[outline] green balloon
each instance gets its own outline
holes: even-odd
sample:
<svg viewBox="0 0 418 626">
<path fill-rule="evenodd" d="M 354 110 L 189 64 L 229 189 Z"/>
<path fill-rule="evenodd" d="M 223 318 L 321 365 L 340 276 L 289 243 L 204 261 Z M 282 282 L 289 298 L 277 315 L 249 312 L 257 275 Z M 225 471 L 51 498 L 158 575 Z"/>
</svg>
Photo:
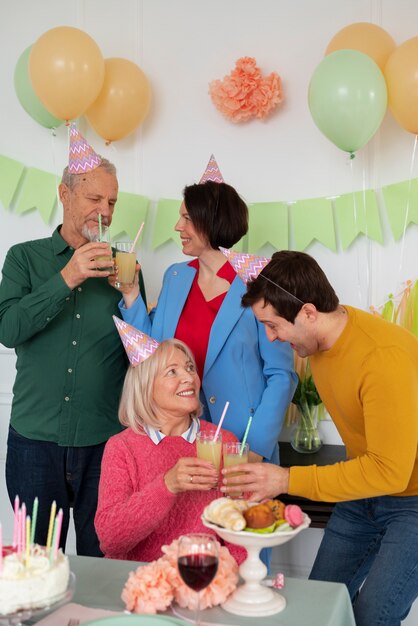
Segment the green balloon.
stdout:
<svg viewBox="0 0 418 626">
<path fill-rule="evenodd" d="M 317 67 L 311 78 L 308 95 L 309 107 L 314 121 L 322 133 L 338 147 L 346 152 L 353 153 L 364 146 L 376 132 L 382 122 L 387 106 L 387 91 L 385 79 L 379 67 L 369 56 L 355 50 L 338 50 L 325 57 Z"/>
<path fill-rule="evenodd" d="M 63 120 L 58 119 L 51 114 L 49 112 L 39 100 L 33 89 L 29 73 L 29 58 L 32 46 L 29 46 L 21 55 L 18 60 L 15 68 L 14 79 L 15 92 L 20 103 L 26 112 L 37 122 L 41 125 L 47 128 L 54 128 L 63 124 Z"/>
</svg>

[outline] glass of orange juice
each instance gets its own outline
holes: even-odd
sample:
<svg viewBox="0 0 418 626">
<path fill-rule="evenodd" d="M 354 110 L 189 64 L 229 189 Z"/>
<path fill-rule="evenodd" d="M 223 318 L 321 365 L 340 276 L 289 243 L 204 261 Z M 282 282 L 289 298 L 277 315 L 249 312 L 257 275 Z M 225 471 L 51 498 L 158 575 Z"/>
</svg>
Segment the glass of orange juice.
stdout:
<svg viewBox="0 0 418 626">
<path fill-rule="evenodd" d="M 225 468 L 248 462 L 249 444 L 245 443 L 243 446 L 240 442 L 225 442 L 223 445 L 223 465 Z M 226 495 L 233 498 L 240 498 L 243 492 L 240 490 L 238 491 L 230 492 Z M 241 475 L 244 473 L 242 472 L 235 472 L 228 474 L 228 478 Z"/>
<path fill-rule="evenodd" d="M 136 262 L 136 251 L 131 251 L 133 246 L 132 242 L 124 242 L 116 242 L 114 246 L 116 250 L 115 259 L 115 264 L 117 271 L 117 275 L 115 285 L 118 289 L 125 286 L 132 286 L 135 278 Z"/>
<path fill-rule="evenodd" d="M 222 437 L 220 432 L 215 440 L 215 432 L 205 432 L 199 431 L 197 434 L 196 441 L 197 457 L 208 461 L 213 464 L 219 475 L 220 465 L 221 465 L 222 445 Z"/>
</svg>

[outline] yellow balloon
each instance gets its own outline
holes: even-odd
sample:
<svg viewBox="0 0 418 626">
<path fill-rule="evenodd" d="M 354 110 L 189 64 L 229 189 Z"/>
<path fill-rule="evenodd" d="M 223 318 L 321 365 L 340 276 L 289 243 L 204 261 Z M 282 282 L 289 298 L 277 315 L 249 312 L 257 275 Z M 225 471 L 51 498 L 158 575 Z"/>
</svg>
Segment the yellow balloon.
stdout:
<svg viewBox="0 0 418 626">
<path fill-rule="evenodd" d="M 413 37 L 402 44 L 392 53 L 386 65 L 384 73 L 386 80 L 388 92 L 388 105 L 391 112 L 398 123 L 406 130 L 414 134 L 418 134 L 418 37 Z"/>
<path fill-rule="evenodd" d="M 104 60 L 100 50 L 95 42 L 88 34 L 74 27 L 63 26 L 54 28 L 44 33 L 35 43 L 32 48 L 29 60 L 29 74 L 35 92 L 48 111 L 56 117 L 67 121 L 79 117 L 95 100 L 102 86 L 104 77 Z"/>
<path fill-rule="evenodd" d="M 105 77 L 102 89 L 94 103 L 90 106 L 85 115 L 95 131 L 108 142 L 122 139 L 134 131 L 144 119 L 148 112 L 151 100 L 151 90 L 147 79 L 144 73 L 134 62 L 121 58 L 110 58 L 105 60 Z"/>
<path fill-rule="evenodd" d="M 371 57 L 383 72 L 387 60 L 396 47 L 395 43 L 391 36 L 382 28 L 376 24 L 365 22 L 359 22 L 348 25 L 338 32 L 329 43 L 325 53 L 327 55 L 335 51 L 343 49 L 353 49 L 361 52 Z"/>
</svg>

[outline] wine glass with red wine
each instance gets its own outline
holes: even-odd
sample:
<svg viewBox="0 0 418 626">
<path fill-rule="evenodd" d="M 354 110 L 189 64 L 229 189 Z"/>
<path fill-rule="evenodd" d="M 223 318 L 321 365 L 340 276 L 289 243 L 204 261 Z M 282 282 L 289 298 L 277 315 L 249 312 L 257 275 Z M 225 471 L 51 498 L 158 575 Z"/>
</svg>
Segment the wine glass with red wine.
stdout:
<svg viewBox="0 0 418 626">
<path fill-rule="evenodd" d="M 196 626 L 200 624 L 199 618 L 200 614 L 200 591 L 207 587 L 211 583 L 215 576 L 218 568 L 218 545 L 216 539 L 212 534 L 189 534 L 181 536 L 179 541 L 177 562 L 180 575 L 186 585 L 197 592 L 197 605 L 195 619 Z"/>
</svg>

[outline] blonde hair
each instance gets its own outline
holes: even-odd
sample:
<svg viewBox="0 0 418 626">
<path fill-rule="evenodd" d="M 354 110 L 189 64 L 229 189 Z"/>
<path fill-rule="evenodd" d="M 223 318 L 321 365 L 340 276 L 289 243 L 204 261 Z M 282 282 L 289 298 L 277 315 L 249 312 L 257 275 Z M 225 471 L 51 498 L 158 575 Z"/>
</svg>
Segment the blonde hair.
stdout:
<svg viewBox="0 0 418 626">
<path fill-rule="evenodd" d="M 182 351 L 196 368 L 195 361 L 192 353 L 186 344 L 176 339 L 169 339 L 162 342 L 151 356 L 136 367 L 130 365 L 126 374 L 119 406 L 118 418 L 122 425 L 130 427 L 137 433 L 142 431 L 144 425 L 148 425 L 159 430 L 161 424 L 158 417 L 159 407 L 153 396 L 154 382 L 156 377 L 167 365 L 173 350 L 177 348 Z M 191 413 L 191 417 L 199 417 L 202 413 L 202 408 L 199 402 L 199 407 L 195 412 Z"/>
</svg>

